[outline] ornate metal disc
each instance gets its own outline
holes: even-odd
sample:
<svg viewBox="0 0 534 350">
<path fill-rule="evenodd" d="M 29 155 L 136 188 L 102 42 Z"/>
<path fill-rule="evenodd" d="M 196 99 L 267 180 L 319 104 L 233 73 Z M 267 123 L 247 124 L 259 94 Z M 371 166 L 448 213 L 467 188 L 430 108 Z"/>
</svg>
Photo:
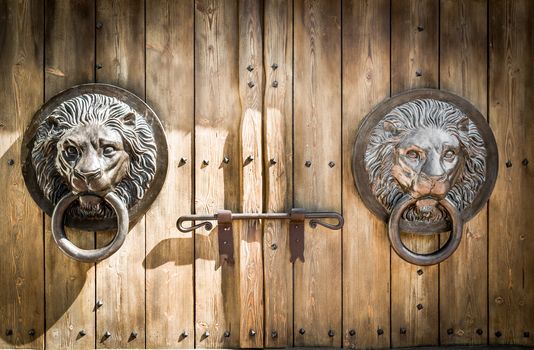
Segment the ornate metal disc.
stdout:
<svg viewBox="0 0 534 350">
<path fill-rule="evenodd" d="M 465 222 L 474 216 L 487 202 L 495 184 L 498 167 L 498 155 L 494 136 L 484 116 L 470 103 L 457 95 L 436 89 L 416 89 L 394 96 L 383 102 L 367 115 L 359 128 L 353 150 L 352 169 L 355 184 L 363 201 L 372 212 L 386 222 L 393 209 L 403 196 L 410 195 L 419 200 L 419 206 L 406 211 L 399 225 L 402 231 L 422 234 L 449 231 L 451 227 L 451 220 L 445 209 L 440 207 L 439 200 L 446 198 L 461 212 L 461 220 Z"/>
<path fill-rule="evenodd" d="M 26 185 L 36 203 L 50 216 L 60 199 L 70 192 L 81 198 L 66 211 L 65 226 L 91 231 L 116 229 L 117 219 L 112 207 L 91 194 L 103 197 L 106 193 L 113 192 L 123 201 L 128 209 L 130 227 L 144 215 L 162 188 L 166 176 L 168 160 L 168 150 L 164 130 L 154 111 L 141 99 L 129 91 L 108 84 L 85 84 L 70 88 L 54 96 L 37 111 L 25 133 L 22 148 L 22 170 Z"/>
</svg>

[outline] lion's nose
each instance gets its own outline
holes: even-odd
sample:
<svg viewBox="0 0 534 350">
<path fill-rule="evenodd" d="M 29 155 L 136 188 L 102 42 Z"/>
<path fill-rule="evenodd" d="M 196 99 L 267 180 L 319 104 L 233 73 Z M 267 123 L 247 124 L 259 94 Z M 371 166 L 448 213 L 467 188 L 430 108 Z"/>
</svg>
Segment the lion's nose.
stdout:
<svg viewBox="0 0 534 350">
<path fill-rule="evenodd" d="M 101 169 L 97 169 L 86 171 L 81 171 L 76 169 L 75 172 L 75 174 L 86 182 L 89 182 L 95 179 L 100 177 L 102 174 Z"/>
</svg>

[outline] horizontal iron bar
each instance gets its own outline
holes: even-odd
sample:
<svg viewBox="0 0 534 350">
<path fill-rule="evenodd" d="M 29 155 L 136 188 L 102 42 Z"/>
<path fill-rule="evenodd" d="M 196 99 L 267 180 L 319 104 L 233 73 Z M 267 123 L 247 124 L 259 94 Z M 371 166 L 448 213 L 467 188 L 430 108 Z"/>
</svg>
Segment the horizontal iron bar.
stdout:
<svg viewBox="0 0 534 350">
<path fill-rule="evenodd" d="M 318 225 L 320 225 L 333 230 L 338 230 L 342 228 L 344 223 L 343 217 L 338 212 L 321 212 L 305 211 L 305 218 L 310 220 L 309 224 L 313 229 Z M 199 214 L 197 215 L 189 215 L 180 217 L 177 222 L 177 228 L 182 232 L 189 232 L 202 227 L 203 226 L 208 230 L 212 229 L 213 225 L 210 221 L 217 221 L 217 214 L 209 215 Z M 291 219 L 291 213 L 232 213 L 231 218 L 234 220 L 254 220 L 263 219 L 286 220 Z M 184 227 L 183 223 L 187 221 L 204 221 L 200 223 L 189 227 Z M 320 219 L 337 219 L 337 224 L 331 224 L 318 220 Z"/>
</svg>

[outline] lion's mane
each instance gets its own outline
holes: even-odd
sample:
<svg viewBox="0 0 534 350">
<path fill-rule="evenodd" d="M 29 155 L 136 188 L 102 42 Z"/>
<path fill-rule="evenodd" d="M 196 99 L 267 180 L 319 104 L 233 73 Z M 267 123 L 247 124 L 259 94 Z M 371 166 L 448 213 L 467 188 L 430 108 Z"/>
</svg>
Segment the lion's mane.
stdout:
<svg viewBox="0 0 534 350">
<path fill-rule="evenodd" d="M 98 124 L 113 129 L 121 135 L 126 152 L 129 154 L 130 164 L 127 174 L 120 183 L 116 185 L 114 191 L 124 202 L 129 208 L 142 198 L 154 177 L 156 170 L 156 147 L 151 127 L 143 117 L 125 103 L 115 98 L 99 94 L 84 94 L 61 103 L 38 127 L 32 152 L 32 162 L 35 170 L 38 183 L 45 197 L 55 205 L 61 198 L 69 192 L 68 186 L 56 168 L 57 144 L 67 130 L 80 125 Z M 126 126 L 120 118 L 129 113 L 135 113 L 135 126 Z M 99 216 L 110 217 L 114 215 L 111 209 L 105 206 Z M 84 215 L 78 211 L 78 215 Z"/>
<path fill-rule="evenodd" d="M 443 130 L 458 139 L 465 158 L 463 169 L 458 179 L 447 194 L 447 198 L 461 211 L 472 203 L 485 180 L 486 172 L 486 151 L 482 137 L 475 124 L 469 119 L 466 132 L 460 132 L 459 124 L 467 116 L 453 105 L 449 103 L 432 99 L 420 99 L 401 104 L 388 113 L 372 131 L 365 155 L 365 163 L 373 193 L 389 213 L 402 197 L 404 193 L 392 174 L 392 168 L 394 164 L 394 148 L 412 131 L 424 128 L 433 128 Z M 384 131 L 384 120 L 394 124 L 397 129 L 396 136 Z M 406 211 L 404 217 L 409 220 L 421 219 L 412 209 Z"/>
</svg>

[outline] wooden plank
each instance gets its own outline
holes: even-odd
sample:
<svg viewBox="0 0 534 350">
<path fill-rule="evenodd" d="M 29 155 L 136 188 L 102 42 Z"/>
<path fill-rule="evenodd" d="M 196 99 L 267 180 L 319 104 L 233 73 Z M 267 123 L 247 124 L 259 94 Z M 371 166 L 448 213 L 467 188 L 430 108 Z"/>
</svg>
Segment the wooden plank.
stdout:
<svg viewBox="0 0 534 350">
<path fill-rule="evenodd" d="M 534 37 L 531 32 L 534 27 L 534 3 L 525 0 L 509 1 L 497 1 L 491 0 L 489 9 L 490 23 L 489 119 L 497 141 L 500 160 L 497 183 L 489 204 L 489 343 L 494 344 L 511 344 L 534 346 L 534 300 L 533 296 L 534 284 L 534 240 L 532 228 L 532 195 L 534 191 L 534 173 L 533 169 L 534 153 L 534 123 L 531 111 L 534 106 L 534 91 L 533 87 L 534 69 L 532 58 L 534 54 Z M 525 159 L 530 162 L 526 165 L 522 163 Z M 506 167 L 508 160 L 512 166 Z"/>
<path fill-rule="evenodd" d="M 238 10 L 236 1 L 205 1 L 197 0 L 195 7 L 195 208 L 197 213 L 213 213 L 222 208 L 236 212 L 240 209 L 239 197 L 241 156 L 239 130 L 241 112 L 239 96 L 238 43 Z M 195 237 L 196 348 L 238 347 L 240 338 L 239 295 L 239 225 L 234 225 L 234 246 L 235 264 L 229 264 L 220 260 L 218 252 L 218 232 L 215 224 L 212 231 L 197 230 Z M 225 156 L 229 158 L 228 164 L 223 162 Z M 223 336 L 226 331 L 230 332 L 229 337 Z"/>
<path fill-rule="evenodd" d="M 240 196 L 242 212 L 263 212 L 262 114 L 263 110 L 263 54 L 261 17 L 263 12 L 263 2 L 255 0 L 240 0 L 238 5 L 239 14 L 239 89 L 242 113 L 241 117 L 240 132 L 241 148 L 240 165 L 241 173 Z M 259 220 L 248 220 L 239 223 L 240 229 L 239 249 L 240 273 L 239 287 L 240 327 L 240 348 L 263 348 L 264 329 L 263 286 L 263 241 L 262 226 Z"/>
<path fill-rule="evenodd" d="M 193 233 L 181 233 L 176 230 L 176 220 L 179 216 L 190 214 L 192 207 L 192 139 L 194 120 L 194 1 L 181 1 L 159 0 L 146 2 L 146 61 L 146 94 L 147 102 L 155 111 L 164 125 L 169 149 L 169 165 L 165 184 L 151 209 L 146 216 L 146 246 L 147 255 L 143 265 L 146 270 L 146 348 L 194 348 L 194 266 Z"/>
<path fill-rule="evenodd" d="M 142 264 L 145 257 L 145 221 L 143 217 L 129 232 L 125 242 L 119 251 L 109 258 L 97 264 L 96 270 L 97 276 L 97 299 L 103 301 L 103 306 L 97 309 L 97 348 L 136 348 L 143 347 L 145 343 L 145 272 Z M 98 1 L 96 8 L 96 20 L 102 23 L 102 28 L 98 29 L 96 39 L 96 62 L 103 67 L 96 71 L 96 81 L 110 83 L 125 88 L 144 99 L 145 93 L 145 53 L 144 1 L 115 0 L 111 1 Z M 97 246 L 104 244 L 111 238 L 109 234 L 97 233 Z M 112 334 L 109 338 L 103 335 L 108 331 Z M 136 339 L 131 336 L 132 332 L 138 333 Z"/>
<path fill-rule="evenodd" d="M 0 207 L 0 246 L 3 250 L 0 259 L 0 348 L 24 347 L 44 348 L 44 289 L 43 224 L 42 213 L 32 199 L 26 188 L 21 172 L 20 150 L 23 134 L 33 115 L 43 102 L 43 22 L 44 16 L 42 3 L 30 1 L 0 1 L 0 61 L 2 65 L 0 73 L 0 152 L 0 187 L 3 191 Z M 11 329 L 12 335 L 6 334 Z M 30 335 L 32 329 L 35 335 Z"/>
<path fill-rule="evenodd" d="M 439 2 L 432 0 L 419 1 L 415 0 L 392 1 L 391 36 L 391 93 L 394 95 L 408 89 L 427 87 L 437 88 L 439 67 Z M 405 262 L 392 250 L 391 257 L 391 347 L 405 347 L 419 345 L 435 345 L 439 342 L 438 329 L 439 324 L 438 311 L 438 266 L 421 267 Z M 425 237 L 413 234 L 405 234 L 402 241 L 413 250 L 419 252 L 430 252 L 439 248 L 439 238 L 435 235 Z M 416 307 L 421 304 L 424 308 Z"/>
<path fill-rule="evenodd" d="M 266 78 L 264 104 L 264 139 L 265 157 L 264 161 L 265 177 L 265 202 L 267 212 L 286 212 L 291 209 L 293 193 L 292 182 L 292 106 L 293 96 L 292 92 L 293 74 L 292 66 L 293 56 L 293 2 L 284 0 L 265 1 L 264 14 L 264 64 Z M 292 292 L 293 268 L 290 262 L 288 222 L 279 220 L 265 220 L 264 225 L 264 272 L 265 294 L 265 347 L 284 347 L 293 345 L 293 296 Z M 271 162 L 272 158 L 276 163 Z"/>
<path fill-rule="evenodd" d="M 295 205 L 310 210 L 341 210 L 341 16 L 340 1 L 295 1 L 294 30 L 295 40 L 294 131 L 295 163 L 294 167 L 295 195 Z M 341 346 L 341 232 L 320 228 L 312 229 L 307 226 L 305 236 L 305 263 L 298 260 L 294 265 L 294 307 L 295 345 Z M 311 167 L 305 167 L 305 161 L 311 161 Z M 297 330 L 301 328 L 305 329 L 305 334 L 300 334 Z M 335 167 L 328 166 L 331 161 L 335 162 Z M 333 330 L 334 336 L 330 337 L 328 332 Z"/>
<path fill-rule="evenodd" d="M 51 302 L 46 303 L 46 323 L 48 327 L 46 334 L 46 346 L 50 348 L 71 348 L 85 349 L 94 347 L 95 341 L 95 265 L 78 262 L 68 257 L 59 250 L 52 237 L 50 217 L 45 216 L 45 298 Z M 94 81 L 94 72 L 95 4 L 93 0 L 85 0 L 74 3 L 67 0 L 51 0 L 46 2 L 45 25 L 45 99 L 49 99 L 61 91 L 75 85 Z M 95 242 L 94 232 L 67 229 L 67 233 L 74 244 L 85 249 L 93 249 Z M 87 334 L 79 335 L 82 330 Z"/>
<path fill-rule="evenodd" d="M 389 96 L 390 90 L 390 2 L 386 0 L 376 1 L 353 0 L 343 2 L 343 102 L 343 212 L 345 220 L 343 235 L 343 346 L 349 348 L 388 348 L 390 344 L 390 247 L 385 224 L 368 210 L 358 195 L 353 179 L 351 159 L 357 130 L 363 119 L 376 105 Z M 385 333 L 379 335 L 379 328 Z"/>
<path fill-rule="evenodd" d="M 472 219 L 464 226 L 462 242 L 455 253 L 440 266 L 440 344 L 486 344 L 487 337 L 487 207 L 483 207 L 476 217 Z M 486 1 L 461 1 L 443 0 L 441 4 L 441 13 L 440 84 L 441 88 L 464 97 L 473 104 L 485 115 L 487 110 L 487 6 Z"/>
</svg>

